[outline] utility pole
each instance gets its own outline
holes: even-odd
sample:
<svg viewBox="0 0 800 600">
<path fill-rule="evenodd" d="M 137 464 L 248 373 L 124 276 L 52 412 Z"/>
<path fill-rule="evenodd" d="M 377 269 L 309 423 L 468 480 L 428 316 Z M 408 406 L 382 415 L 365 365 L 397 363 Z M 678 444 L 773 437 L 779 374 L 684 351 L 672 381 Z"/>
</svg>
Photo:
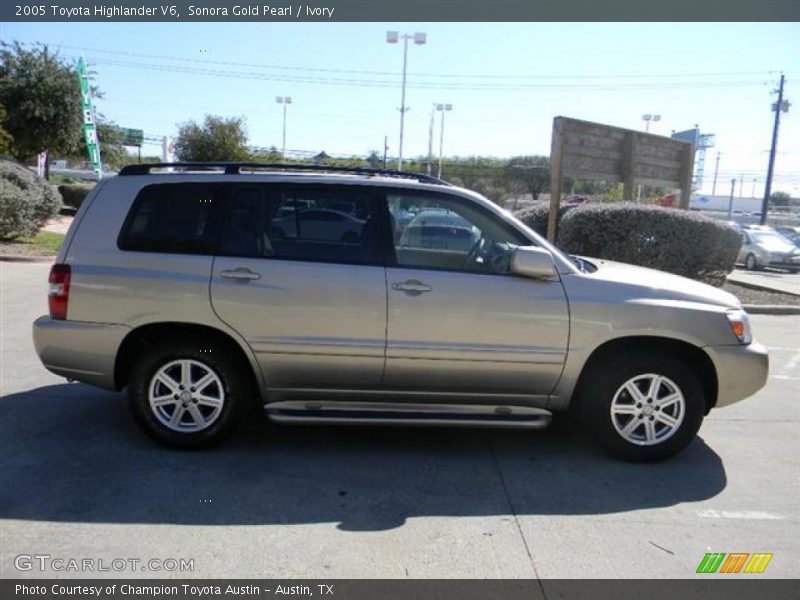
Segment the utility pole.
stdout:
<svg viewBox="0 0 800 600">
<path fill-rule="evenodd" d="M 731 188 L 728 206 L 728 220 L 731 220 L 732 218 L 733 203 L 735 186 L 737 181 L 734 177 L 731 181 Z"/>
<path fill-rule="evenodd" d="M 775 114 L 771 148 L 770 152 L 767 175 L 765 183 L 765 189 L 760 219 L 760 225 L 765 225 L 767 215 L 774 171 L 774 164 L 776 154 L 781 112 L 788 112 L 789 105 L 789 101 L 784 101 L 783 96 L 785 80 L 785 75 L 781 74 L 780 82 L 778 90 L 778 98 L 776 104 L 772 106 Z"/>
<path fill-rule="evenodd" d="M 755 195 L 756 184 L 758 180 L 757 178 L 753 178 L 752 183 L 752 192 L 751 197 L 753 198 L 757 197 Z"/>
<path fill-rule="evenodd" d="M 383 169 L 385 170 L 387 166 L 388 141 L 388 136 L 385 135 L 384 140 L 384 146 L 383 165 Z"/>
<path fill-rule="evenodd" d="M 715 192 L 716 188 L 718 174 L 719 168 L 720 158 L 721 152 L 718 152 L 717 155 L 716 159 L 714 176 L 712 188 L 712 197 L 715 196 Z"/>
<path fill-rule="evenodd" d="M 739 197 L 742 198 L 743 192 L 743 174 L 740 174 L 739 183 Z"/>
</svg>

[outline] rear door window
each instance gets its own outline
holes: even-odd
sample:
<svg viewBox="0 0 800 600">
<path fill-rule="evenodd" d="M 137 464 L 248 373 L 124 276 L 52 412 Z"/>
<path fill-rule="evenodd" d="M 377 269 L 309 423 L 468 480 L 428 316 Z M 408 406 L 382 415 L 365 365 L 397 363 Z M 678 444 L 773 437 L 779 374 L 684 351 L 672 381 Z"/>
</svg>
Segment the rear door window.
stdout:
<svg viewBox="0 0 800 600">
<path fill-rule="evenodd" d="M 138 195 L 124 224 L 118 240 L 119 249 L 132 251 L 191 254 L 215 254 L 223 227 L 225 195 L 223 187 L 204 184 L 159 184 L 145 187 Z"/>
<path fill-rule="evenodd" d="M 234 191 L 230 220 L 221 249 L 222 254 L 230 256 L 354 264 L 381 264 L 378 237 L 378 196 L 366 190 L 343 187 L 336 189 L 326 189 L 269 185 L 240 186 Z"/>
</svg>

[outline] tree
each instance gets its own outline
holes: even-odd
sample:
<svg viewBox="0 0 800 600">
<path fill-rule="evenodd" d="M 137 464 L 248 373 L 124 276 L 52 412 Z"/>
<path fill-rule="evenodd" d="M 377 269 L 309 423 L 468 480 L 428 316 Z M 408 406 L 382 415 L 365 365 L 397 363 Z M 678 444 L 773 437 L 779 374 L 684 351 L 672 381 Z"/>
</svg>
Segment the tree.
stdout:
<svg viewBox="0 0 800 600">
<path fill-rule="evenodd" d="M 63 61 L 55 54 L 49 52 L 47 46 L 37 46 L 29 51 L 17 42 L 13 44 L 0 43 L 0 105 L 4 106 L 8 112 L 4 127 L 13 138 L 13 156 L 22 161 L 27 160 L 41 152 L 69 155 L 75 153 L 79 132 L 82 126 L 81 99 L 77 76 L 74 66 Z"/>
<path fill-rule="evenodd" d="M 7 116 L 7 112 L 4 106 L 0 105 L 0 157 L 5 155 L 10 156 L 12 151 L 13 138 L 3 126 Z"/>
<path fill-rule="evenodd" d="M 177 158 L 182 161 L 238 161 L 250 159 L 250 153 L 247 147 L 247 135 L 245 129 L 245 123 L 243 118 L 232 118 L 228 119 L 219 116 L 207 115 L 202 125 L 192 121 L 181 125 L 175 144 L 175 153 Z"/>
<path fill-rule="evenodd" d="M 508 173 L 508 177 L 512 186 L 516 187 L 531 195 L 533 200 L 538 200 L 541 193 L 549 189 L 550 177 L 550 162 L 548 157 L 540 156 L 518 156 L 510 159 L 507 167 Z"/>
<path fill-rule="evenodd" d="M 110 168 L 117 169 L 131 162 L 131 158 L 123 144 L 124 138 L 124 134 L 123 130 L 112 122 L 99 121 L 97 124 L 97 132 L 100 148 L 101 160 L 104 168 Z"/>
<path fill-rule="evenodd" d="M 790 204 L 791 196 L 785 192 L 778 191 L 771 194 L 769 201 L 771 205 L 776 206 L 787 206 Z"/>
</svg>

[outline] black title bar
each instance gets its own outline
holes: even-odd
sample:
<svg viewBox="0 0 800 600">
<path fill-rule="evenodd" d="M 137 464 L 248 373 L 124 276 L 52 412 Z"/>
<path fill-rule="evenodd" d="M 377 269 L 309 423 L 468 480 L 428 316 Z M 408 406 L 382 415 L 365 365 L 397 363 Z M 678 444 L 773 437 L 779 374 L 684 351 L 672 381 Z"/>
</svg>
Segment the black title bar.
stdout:
<svg viewBox="0 0 800 600">
<path fill-rule="evenodd" d="M 800 1 L 796 0 L 329 0 L 305 2 L 294 0 L 211 0 L 133 0 L 122 2 L 118 0 L 1 0 L 0 5 L 0 22 L 181 22 L 201 21 L 242 22 L 300 22 L 305 21 L 328 22 L 470 22 L 583 21 L 607 22 L 658 21 L 682 22 L 699 21 L 800 21 Z"/>
</svg>

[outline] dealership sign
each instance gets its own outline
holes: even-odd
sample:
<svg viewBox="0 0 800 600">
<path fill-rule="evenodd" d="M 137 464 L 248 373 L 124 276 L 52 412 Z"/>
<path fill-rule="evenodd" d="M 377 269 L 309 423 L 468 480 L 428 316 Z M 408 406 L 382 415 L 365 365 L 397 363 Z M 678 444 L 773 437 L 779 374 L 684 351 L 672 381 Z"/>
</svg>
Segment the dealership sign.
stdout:
<svg viewBox="0 0 800 600">
<path fill-rule="evenodd" d="M 80 57 L 78 67 L 78 72 L 80 83 L 81 98 L 83 119 L 83 131 L 88 153 L 89 161 L 99 180 L 102 175 L 102 167 L 100 155 L 100 148 L 95 119 L 95 114 L 91 96 L 91 91 L 88 79 L 86 65 L 83 57 Z"/>
</svg>

